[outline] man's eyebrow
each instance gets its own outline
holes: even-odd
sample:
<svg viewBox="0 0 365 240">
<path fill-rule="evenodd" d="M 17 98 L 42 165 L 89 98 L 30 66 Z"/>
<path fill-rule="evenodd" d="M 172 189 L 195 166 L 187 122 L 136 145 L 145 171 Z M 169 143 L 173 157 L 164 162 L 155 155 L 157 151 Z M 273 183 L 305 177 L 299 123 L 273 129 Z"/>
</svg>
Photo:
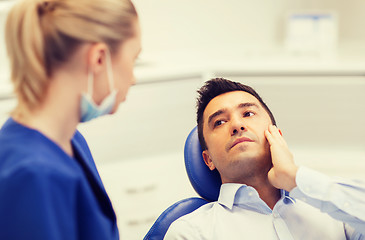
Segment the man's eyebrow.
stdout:
<svg viewBox="0 0 365 240">
<path fill-rule="evenodd" d="M 251 102 L 245 102 L 247 103 L 242 103 L 238 105 L 238 108 L 242 108 L 253 107 L 259 108 L 258 104 Z"/>
<path fill-rule="evenodd" d="M 208 124 L 216 117 L 226 112 L 228 110 L 224 109 L 221 109 L 217 111 L 210 115 L 208 119 Z M 251 102 L 245 102 L 247 103 L 242 103 L 237 106 L 237 108 L 243 108 L 254 107 L 259 108 L 258 104 Z"/>
<path fill-rule="evenodd" d="M 226 109 L 221 109 L 217 111 L 210 115 L 208 119 L 208 125 L 212 120 L 212 119 L 226 112 Z"/>
</svg>

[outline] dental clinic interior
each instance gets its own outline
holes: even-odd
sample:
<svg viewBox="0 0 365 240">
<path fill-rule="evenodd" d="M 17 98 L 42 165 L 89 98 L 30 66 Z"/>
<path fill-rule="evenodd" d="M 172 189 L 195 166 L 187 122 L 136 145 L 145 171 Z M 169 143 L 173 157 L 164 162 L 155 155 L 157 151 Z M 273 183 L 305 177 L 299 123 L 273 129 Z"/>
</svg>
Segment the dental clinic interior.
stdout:
<svg viewBox="0 0 365 240">
<path fill-rule="evenodd" d="M 121 239 L 142 239 L 162 212 L 177 201 L 190 197 L 199 197 L 189 181 L 184 164 L 184 145 L 189 133 L 196 125 L 196 103 L 197 91 L 207 79 L 222 77 L 252 86 L 262 97 L 274 114 L 297 163 L 305 165 L 331 175 L 365 179 L 365 6 L 365 0 L 255 0 L 184 0 L 133 0 L 140 19 L 142 35 L 142 51 L 134 69 L 136 84 L 131 87 L 125 102 L 121 104 L 117 113 L 79 124 L 78 128 L 88 142 L 102 179 L 116 212 Z M 17 0 L 0 0 L 0 125 L 4 123 L 15 104 L 4 40 L 5 19 L 9 9 Z"/>
</svg>

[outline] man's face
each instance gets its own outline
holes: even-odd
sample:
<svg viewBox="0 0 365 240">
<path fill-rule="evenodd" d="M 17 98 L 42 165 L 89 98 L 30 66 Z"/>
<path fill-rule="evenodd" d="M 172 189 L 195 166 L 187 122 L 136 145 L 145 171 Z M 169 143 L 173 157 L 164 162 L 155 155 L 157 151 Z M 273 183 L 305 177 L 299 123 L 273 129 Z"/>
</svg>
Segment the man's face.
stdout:
<svg viewBox="0 0 365 240">
<path fill-rule="evenodd" d="M 242 91 L 234 91 L 219 95 L 210 101 L 203 114 L 203 133 L 207 146 L 207 150 L 203 151 L 203 157 L 206 163 L 211 170 L 217 168 L 221 176 L 223 183 L 230 182 L 246 183 L 251 178 L 260 175 L 266 175 L 271 167 L 271 159 L 269 145 L 265 137 L 264 132 L 272 122 L 268 114 L 257 99 L 249 93 Z"/>
</svg>

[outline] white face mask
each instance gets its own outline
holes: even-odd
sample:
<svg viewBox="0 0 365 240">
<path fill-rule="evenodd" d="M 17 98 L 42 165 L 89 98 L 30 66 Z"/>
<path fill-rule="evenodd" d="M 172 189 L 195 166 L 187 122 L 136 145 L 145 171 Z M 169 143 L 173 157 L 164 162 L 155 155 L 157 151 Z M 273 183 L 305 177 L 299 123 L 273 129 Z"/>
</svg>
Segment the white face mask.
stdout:
<svg viewBox="0 0 365 240">
<path fill-rule="evenodd" d="M 88 70 L 88 93 L 82 93 L 81 97 L 80 106 L 80 122 L 86 122 L 91 120 L 91 119 L 99 117 L 108 114 L 110 114 L 114 107 L 116 103 L 116 99 L 117 91 L 114 87 L 114 81 L 113 74 L 111 66 L 111 59 L 109 51 L 106 51 L 106 62 L 107 74 L 110 92 L 110 94 L 104 98 L 100 105 L 97 105 L 92 98 L 93 92 L 93 87 L 94 77 L 92 71 Z"/>
</svg>

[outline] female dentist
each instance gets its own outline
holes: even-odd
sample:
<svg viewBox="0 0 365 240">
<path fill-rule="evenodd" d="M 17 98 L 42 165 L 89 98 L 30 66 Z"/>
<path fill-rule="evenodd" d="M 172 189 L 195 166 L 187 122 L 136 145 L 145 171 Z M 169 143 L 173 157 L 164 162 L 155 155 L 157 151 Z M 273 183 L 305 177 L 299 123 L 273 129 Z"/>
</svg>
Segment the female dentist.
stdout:
<svg viewBox="0 0 365 240">
<path fill-rule="evenodd" d="M 137 13 L 132 3 L 128 0 L 24 0 L 18 2 L 9 13 L 6 25 L 6 44 L 11 67 L 11 78 L 17 100 L 17 106 L 0 131 L 0 239 L 53 239 L 75 239 L 100 240 L 119 239 L 115 213 L 102 183 L 85 139 L 77 130 L 77 124 L 102 115 L 114 113 L 121 102 L 125 100 L 129 87 L 134 84 L 133 65 L 141 49 L 140 31 Z"/>
</svg>

